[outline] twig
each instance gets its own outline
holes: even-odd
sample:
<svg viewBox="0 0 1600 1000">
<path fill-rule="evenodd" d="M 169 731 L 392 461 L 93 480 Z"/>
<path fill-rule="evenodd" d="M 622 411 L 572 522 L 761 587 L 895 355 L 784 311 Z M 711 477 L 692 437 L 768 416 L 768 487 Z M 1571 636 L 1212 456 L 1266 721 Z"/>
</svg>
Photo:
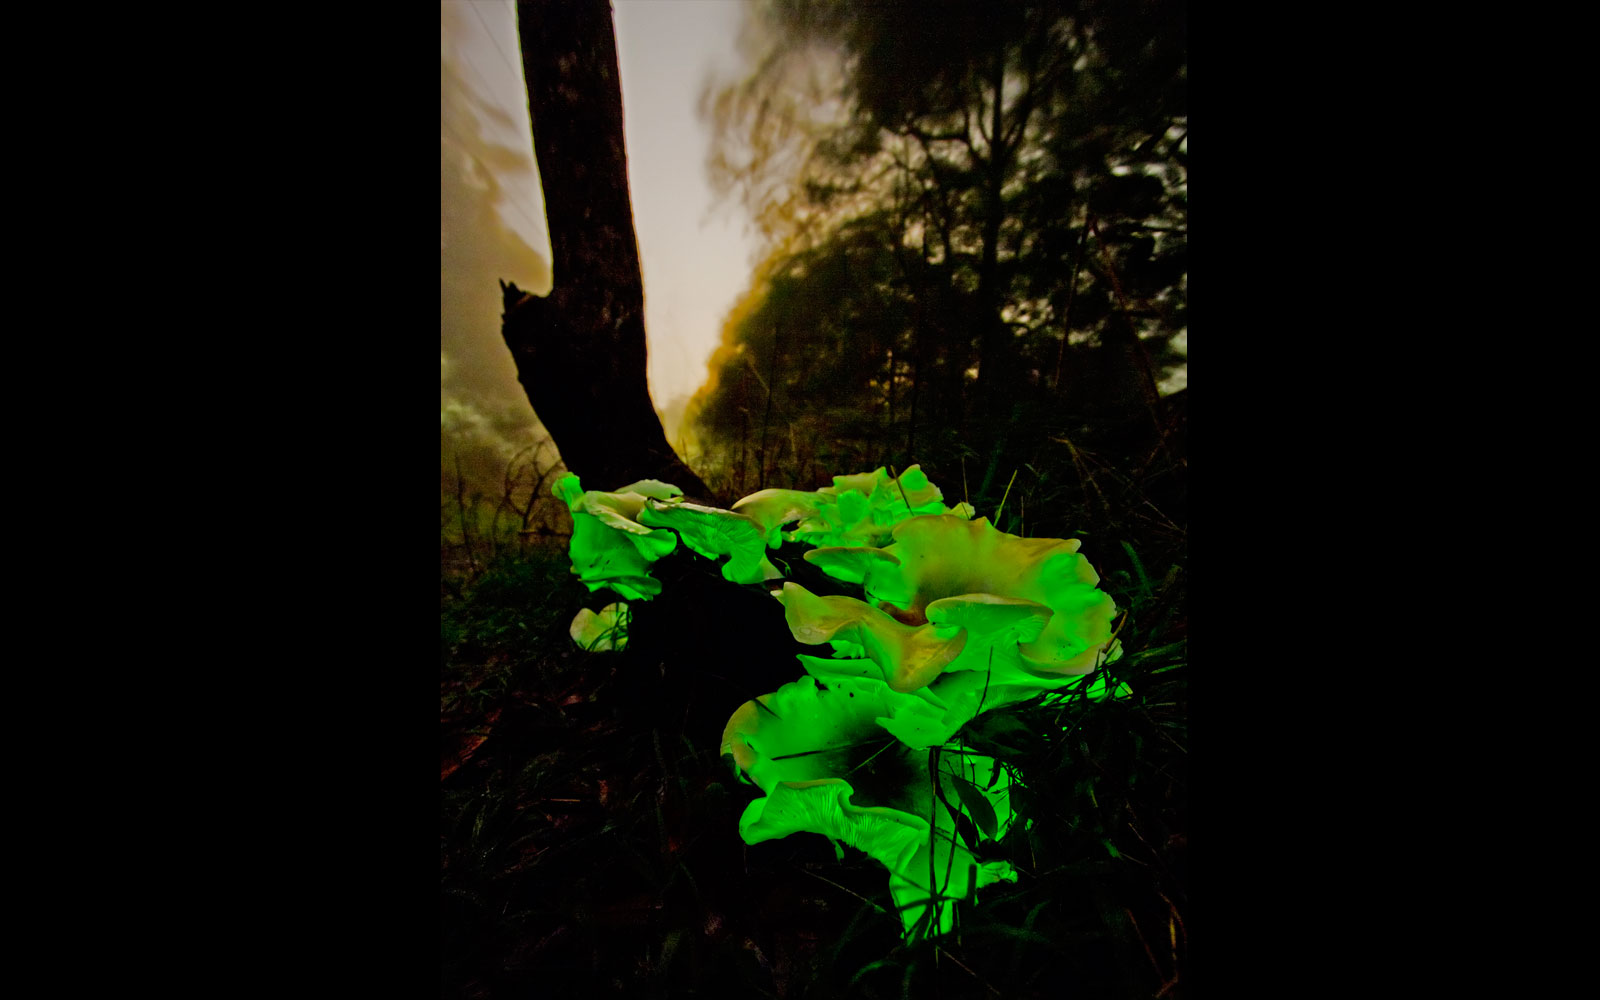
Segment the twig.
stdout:
<svg viewBox="0 0 1600 1000">
<path fill-rule="evenodd" d="M 897 740 L 891 740 L 864 760 L 850 769 L 845 776 L 846 777 L 868 764 L 878 756 L 897 743 Z"/>
<path fill-rule="evenodd" d="M 1064 349 L 1070 336 L 1070 313 L 1088 234 L 1093 220 L 1093 215 L 1087 215 L 1081 231 L 1071 278 L 1068 287 L 1067 296 L 1063 311 L 1063 329 L 1061 345 L 1058 349 L 1058 356 L 1053 388 L 1059 392 Z"/>
<path fill-rule="evenodd" d="M 769 759 L 776 761 L 790 759 L 842 750 L 853 749 L 875 745 L 876 741 L 871 742 L 822 748 L 775 756 Z M 890 739 L 876 752 L 881 753 L 885 749 L 898 741 Z"/>
<path fill-rule="evenodd" d="M 1050 439 L 1064 444 L 1068 447 L 1070 457 L 1082 483 L 1090 488 L 1098 498 L 1103 509 L 1109 513 L 1112 508 L 1084 459 L 1075 445 L 1067 438 L 1063 436 Z"/>
<path fill-rule="evenodd" d="M 996 528 L 1000 529 L 1000 516 L 1003 511 L 1004 505 L 1017 475 L 1018 470 L 1014 470 L 1013 474 L 1003 495 L 1002 500 L 995 514 L 994 523 Z"/>
<path fill-rule="evenodd" d="M 812 871 L 809 867 L 800 869 L 805 873 L 826 883 L 871 906 L 880 913 L 886 912 L 883 906 L 836 882 Z"/>
<path fill-rule="evenodd" d="M 769 376 L 765 384 L 767 398 L 763 416 L 760 443 L 758 450 L 758 460 L 761 464 L 758 474 L 758 489 L 764 489 L 764 482 L 767 463 L 766 444 L 775 385 L 778 348 L 778 330 L 775 324 L 773 331 L 773 343 L 771 360 L 769 366 Z"/>
<path fill-rule="evenodd" d="M 909 500 L 905 492 L 898 473 L 897 473 L 893 464 L 890 464 L 889 470 L 902 496 L 902 500 L 906 505 L 909 512 L 910 509 Z"/>
<path fill-rule="evenodd" d="M 457 500 L 464 545 L 473 577 L 477 576 L 478 570 L 468 531 L 465 501 L 465 484 L 458 452 L 453 456 L 458 478 L 458 487 Z"/>
<path fill-rule="evenodd" d="M 1165 978 L 1163 972 L 1154 958 L 1153 954 L 1146 941 L 1131 912 L 1127 907 L 1122 907 L 1135 931 L 1136 935 L 1158 975 Z"/>
<path fill-rule="evenodd" d="M 1141 366 L 1140 372 L 1144 377 L 1142 387 L 1152 426 L 1159 439 L 1161 434 L 1162 425 L 1157 409 L 1159 402 L 1159 389 L 1155 381 L 1148 354 L 1129 315 L 1128 305 L 1106 243 L 1096 227 L 1094 232 L 1099 242 L 1102 261 L 1110 278 L 1114 294 L 1131 339 L 1132 346 Z"/>
<path fill-rule="evenodd" d="M 1177 908 L 1168 897 L 1158 889 L 1157 893 L 1168 905 L 1176 921 L 1178 931 L 1182 932 L 1186 943 L 1187 938 L 1186 931 L 1180 914 Z M 1176 962 L 1176 940 L 1173 941 L 1174 955 L 1174 961 Z"/>
<path fill-rule="evenodd" d="M 952 955 L 941 946 L 936 944 L 935 947 L 937 952 L 947 958 L 978 981 L 992 994 L 996 996 L 1001 996 L 1000 991 L 993 986 L 966 965 Z"/>
</svg>

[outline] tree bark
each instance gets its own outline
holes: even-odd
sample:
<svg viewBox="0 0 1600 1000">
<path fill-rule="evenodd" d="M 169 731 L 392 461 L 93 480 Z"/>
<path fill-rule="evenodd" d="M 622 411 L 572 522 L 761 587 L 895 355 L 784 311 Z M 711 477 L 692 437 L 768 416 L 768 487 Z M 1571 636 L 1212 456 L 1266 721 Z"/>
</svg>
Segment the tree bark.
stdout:
<svg viewBox="0 0 1600 1000">
<path fill-rule="evenodd" d="M 993 104 L 987 158 L 980 166 L 984 170 L 982 246 L 977 297 L 982 325 L 980 336 L 980 357 L 977 393 L 990 434 L 998 434 L 1015 391 L 1014 378 L 1016 348 L 1011 331 L 1001 314 L 1005 298 L 1000 289 L 998 252 L 1004 212 L 1003 188 L 1010 165 L 1011 150 L 1004 138 L 1003 100 L 1005 52 L 1001 46 L 995 51 L 992 69 Z"/>
<path fill-rule="evenodd" d="M 533 296 L 503 281 L 502 332 L 531 405 L 551 435 L 568 470 L 580 476 L 588 489 L 611 490 L 643 478 L 663 479 L 695 497 L 711 499 L 709 488 L 671 449 L 649 396 L 641 271 L 629 197 L 619 72 L 609 0 L 518 0 L 518 24 L 536 156 L 544 194 L 552 251 L 553 289 L 548 297 Z"/>
</svg>

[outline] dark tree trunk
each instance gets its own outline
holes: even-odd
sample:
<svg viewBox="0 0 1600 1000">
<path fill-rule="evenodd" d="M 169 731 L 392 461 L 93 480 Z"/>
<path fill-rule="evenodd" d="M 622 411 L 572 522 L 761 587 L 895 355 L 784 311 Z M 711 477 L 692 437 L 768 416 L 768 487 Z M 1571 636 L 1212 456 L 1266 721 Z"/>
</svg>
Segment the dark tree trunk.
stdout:
<svg viewBox="0 0 1600 1000">
<path fill-rule="evenodd" d="M 619 73 L 609 0 L 520 0 L 518 20 L 536 156 L 544 193 L 552 250 L 553 290 L 547 298 L 529 295 L 503 281 L 504 309 L 502 332 L 531 405 L 551 435 L 568 470 L 580 476 L 586 489 L 612 490 L 644 477 L 671 482 L 692 496 L 710 499 L 710 491 L 670 448 L 649 396 L 641 273 L 628 188 Z"/>
<path fill-rule="evenodd" d="M 1004 212 L 1003 191 L 1011 154 L 1004 140 L 1002 107 L 1004 88 L 1004 52 L 996 50 L 992 71 L 993 101 L 988 155 L 985 163 L 984 194 L 983 242 L 977 297 L 982 328 L 980 334 L 980 358 L 977 393 L 990 434 L 998 432 L 1015 389 L 1014 378 L 1016 348 L 1009 327 L 1001 316 L 1004 299 L 1000 288 L 998 253 Z"/>
</svg>

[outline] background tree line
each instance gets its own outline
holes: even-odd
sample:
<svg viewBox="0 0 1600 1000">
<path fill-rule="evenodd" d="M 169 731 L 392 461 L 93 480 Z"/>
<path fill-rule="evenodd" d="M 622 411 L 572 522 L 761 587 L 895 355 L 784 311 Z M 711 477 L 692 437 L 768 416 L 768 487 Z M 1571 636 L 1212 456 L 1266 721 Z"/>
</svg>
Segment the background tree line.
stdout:
<svg viewBox="0 0 1600 1000">
<path fill-rule="evenodd" d="M 1186 5 L 1180 0 L 852 3 L 841 0 L 769 0 L 753 7 L 745 44 L 754 70 L 743 80 L 708 87 L 702 107 L 715 126 L 712 174 L 758 218 L 769 249 L 748 293 L 729 318 L 709 382 L 692 405 L 702 442 L 710 441 L 737 492 L 772 485 L 810 486 L 820 476 L 920 461 L 941 484 L 957 484 L 973 498 L 997 499 L 1012 473 L 1093 457 L 1131 476 L 1181 478 L 1184 392 L 1163 396 L 1162 379 L 1187 357 Z"/>
</svg>

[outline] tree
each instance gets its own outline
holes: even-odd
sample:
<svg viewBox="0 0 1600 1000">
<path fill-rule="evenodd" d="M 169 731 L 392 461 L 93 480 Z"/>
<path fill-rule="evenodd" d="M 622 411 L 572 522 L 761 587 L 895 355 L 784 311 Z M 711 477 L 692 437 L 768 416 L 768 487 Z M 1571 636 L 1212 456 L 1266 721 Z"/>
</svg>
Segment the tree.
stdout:
<svg viewBox="0 0 1600 1000">
<path fill-rule="evenodd" d="M 671 482 L 691 495 L 710 498 L 709 488 L 671 449 L 649 398 L 642 281 L 628 189 L 619 72 L 609 0 L 564 0 L 556 2 L 518 2 L 519 33 L 537 162 L 543 187 L 552 249 L 553 289 L 548 297 L 536 297 L 502 281 L 504 308 L 502 331 L 530 403 L 552 436 L 568 469 L 592 488 L 610 490 L 645 477 Z"/>
<path fill-rule="evenodd" d="M 1046 0 L 1000 5 L 959 0 L 921 4 L 848 4 L 833 0 L 775 0 L 758 8 L 756 39 L 767 30 L 750 78 L 708 95 L 705 104 L 720 132 L 713 167 L 772 228 L 774 249 L 764 307 L 746 310 L 725 334 L 733 348 L 785 329 L 785 359 L 806 323 L 846 329 L 877 353 L 863 368 L 846 370 L 859 351 L 841 352 L 837 393 L 897 399 L 907 462 L 916 459 L 914 443 L 961 440 L 988 463 L 978 492 L 987 492 L 997 470 L 1024 459 L 1006 452 L 1020 425 L 1080 417 L 1152 438 L 1157 421 L 1156 376 L 1166 343 L 1186 325 L 1186 32 L 1182 0 L 1110 3 Z M 834 116 L 796 119 L 784 91 L 832 72 Z M 829 266 L 845 261 L 863 273 L 828 295 Z M 880 252 L 869 258 L 860 252 L 867 228 Z M 789 304 L 815 306 L 801 323 Z M 713 396 L 702 412 L 727 414 Z M 715 391 L 734 393 L 734 381 L 723 377 Z"/>
</svg>

